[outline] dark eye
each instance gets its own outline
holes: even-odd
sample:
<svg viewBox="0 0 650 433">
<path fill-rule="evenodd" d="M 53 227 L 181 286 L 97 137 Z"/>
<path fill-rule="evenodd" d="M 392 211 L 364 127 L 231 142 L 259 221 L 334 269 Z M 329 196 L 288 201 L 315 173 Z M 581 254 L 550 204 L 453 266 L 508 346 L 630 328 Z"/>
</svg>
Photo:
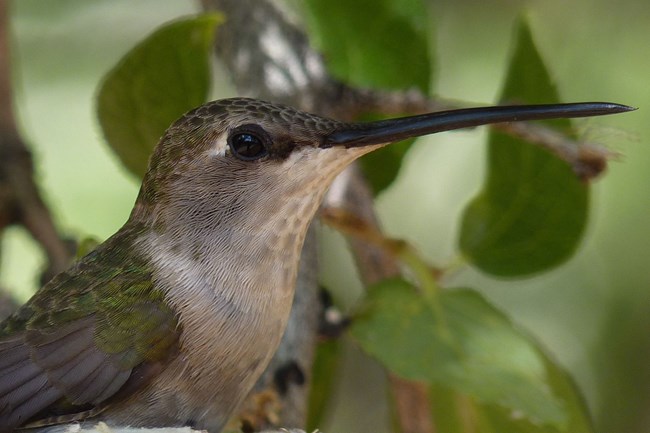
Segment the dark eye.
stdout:
<svg viewBox="0 0 650 433">
<path fill-rule="evenodd" d="M 268 149 L 267 145 L 269 140 L 267 135 L 262 131 L 255 131 L 259 128 L 237 128 L 237 130 L 233 131 L 228 138 L 228 144 L 233 154 L 239 159 L 249 161 L 256 160 L 268 155 Z"/>
</svg>

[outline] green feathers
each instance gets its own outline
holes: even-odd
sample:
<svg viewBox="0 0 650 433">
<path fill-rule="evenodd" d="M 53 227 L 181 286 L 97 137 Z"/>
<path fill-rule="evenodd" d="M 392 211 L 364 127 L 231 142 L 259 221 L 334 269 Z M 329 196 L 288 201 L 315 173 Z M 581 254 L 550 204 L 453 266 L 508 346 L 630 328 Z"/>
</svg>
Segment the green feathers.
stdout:
<svg viewBox="0 0 650 433">
<path fill-rule="evenodd" d="M 115 394 L 127 395 L 143 385 L 173 356 L 180 332 L 177 317 L 164 299 L 162 292 L 154 287 L 148 261 L 136 252 L 135 243 L 141 229 L 128 226 L 75 264 L 72 268 L 56 277 L 39 291 L 33 298 L 0 326 L 0 425 L 13 426 L 35 417 L 40 419 L 68 415 L 75 419 L 75 414 L 84 413 L 89 407 L 100 408 Z M 33 392 L 35 385 L 40 391 Z"/>
</svg>

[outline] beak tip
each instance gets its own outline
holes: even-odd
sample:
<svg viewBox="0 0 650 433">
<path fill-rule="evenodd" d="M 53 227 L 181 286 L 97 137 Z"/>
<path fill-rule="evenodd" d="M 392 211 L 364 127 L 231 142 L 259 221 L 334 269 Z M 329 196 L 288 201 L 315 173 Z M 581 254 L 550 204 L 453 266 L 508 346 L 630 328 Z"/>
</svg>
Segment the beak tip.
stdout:
<svg viewBox="0 0 650 433">
<path fill-rule="evenodd" d="M 635 107 L 621 104 L 611 103 L 603 103 L 608 112 L 613 114 L 638 110 L 638 107 Z"/>
</svg>

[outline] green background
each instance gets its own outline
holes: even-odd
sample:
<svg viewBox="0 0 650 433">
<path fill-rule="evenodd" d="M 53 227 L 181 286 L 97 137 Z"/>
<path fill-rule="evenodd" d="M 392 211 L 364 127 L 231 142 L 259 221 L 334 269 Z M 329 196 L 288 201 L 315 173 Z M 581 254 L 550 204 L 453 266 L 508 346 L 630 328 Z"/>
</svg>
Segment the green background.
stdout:
<svg viewBox="0 0 650 433">
<path fill-rule="evenodd" d="M 599 431 L 650 431 L 650 423 L 643 418 L 650 401 L 650 280 L 649 262 L 650 216 L 650 121 L 650 86 L 646 85 L 650 70 L 649 42 L 650 2 L 622 0 L 462 1 L 432 1 L 431 12 L 436 22 L 437 72 L 432 88 L 445 97 L 481 103 L 494 101 L 500 93 L 517 15 L 525 11 L 546 64 L 556 78 L 564 101 L 607 100 L 640 107 L 636 113 L 575 122 L 583 136 L 604 144 L 623 155 L 593 187 L 591 222 L 577 255 L 560 268 L 540 276 L 521 281 L 494 280 L 466 268 L 451 278 L 448 285 L 482 287 L 487 297 L 510 314 L 515 321 L 540 338 L 554 356 L 574 374 L 593 409 Z M 13 3 L 13 36 L 16 101 L 21 129 L 33 148 L 40 183 L 61 229 L 74 236 L 108 237 L 126 220 L 139 187 L 104 144 L 95 116 L 94 101 L 99 80 L 129 48 L 164 21 L 198 10 L 196 3 L 188 1 L 22 0 Z M 485 128 L 476 131 L 448 133 L 419 140 L 408 154 L 398 180 L 377 201 L 383 225 L 389 235 L 408 239 L 433 261 L 444 264 L 454 257 L 462 209 L 481 186 L 485 153 Z M 381 411 L 383 391 L 370 393 L 362 383 L 381 390 L 379 369 L 359 368 L 359 354 L 348 348 L 338 401 L 329 408 L 333 420 L 320 428 L 325 431 L 346 431 L 345 422 L 352 419 L 366 431 L 385 431 L 388 414 Z M 23 232 L 13 228 L 3 240 L 0 286 L 19 289 L 23 300 L 36 286 L 36 275 L 43 259 Z M 327 236 L 322 248 L 323 280 L 328 286 L 350 288 L 336 297 L 344 305 L 352 305 L 360 289 L 348 255 L 340 252 L 344 241 L 327 229 L 320 230 Z M 225 84 L 212 92 L 217 97 L 230 96 L 234 92 Z"/>
</svg>

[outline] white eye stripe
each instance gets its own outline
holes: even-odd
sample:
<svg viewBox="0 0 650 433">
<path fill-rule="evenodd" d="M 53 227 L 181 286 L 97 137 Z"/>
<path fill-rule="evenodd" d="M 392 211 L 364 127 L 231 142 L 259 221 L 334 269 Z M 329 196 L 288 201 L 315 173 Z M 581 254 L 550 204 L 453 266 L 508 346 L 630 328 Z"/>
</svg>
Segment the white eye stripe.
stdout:
<svg viewBox="0 0 650 433">
<path fill-rule="evenodd" d="M 222 157 L 226 155 L 228 147 L 227 140 L 227 134 L 224 133 L 218 137 L 215 141 L 213 146 L 208 149 L 207 154 L 210 157 Z"/>
</svg>

